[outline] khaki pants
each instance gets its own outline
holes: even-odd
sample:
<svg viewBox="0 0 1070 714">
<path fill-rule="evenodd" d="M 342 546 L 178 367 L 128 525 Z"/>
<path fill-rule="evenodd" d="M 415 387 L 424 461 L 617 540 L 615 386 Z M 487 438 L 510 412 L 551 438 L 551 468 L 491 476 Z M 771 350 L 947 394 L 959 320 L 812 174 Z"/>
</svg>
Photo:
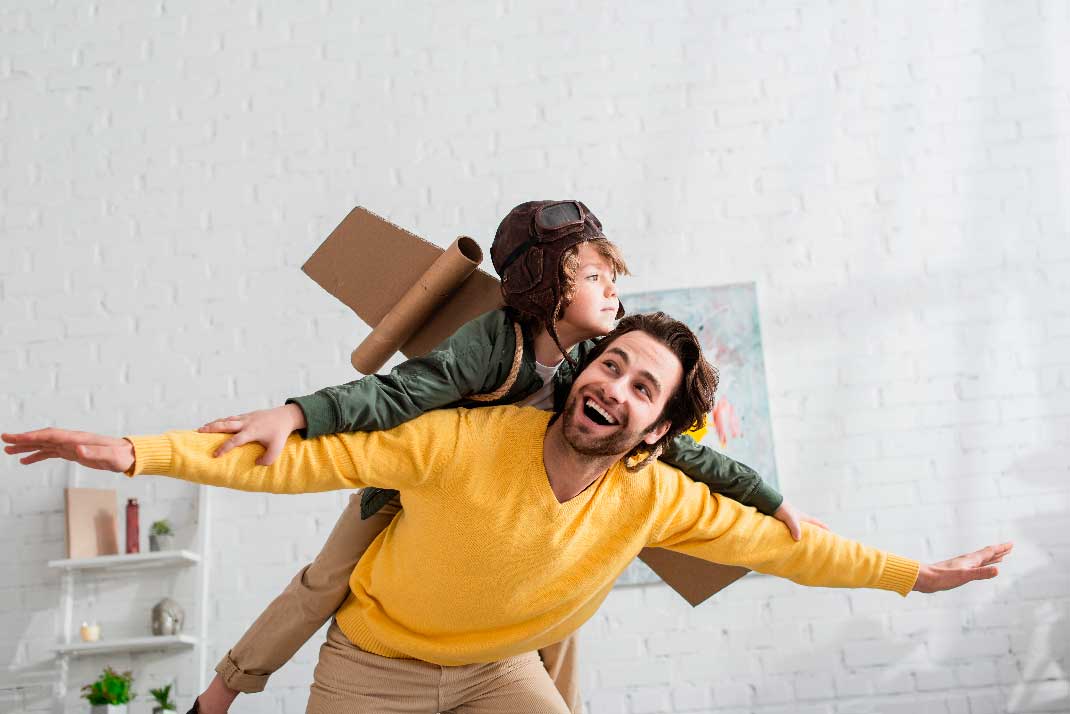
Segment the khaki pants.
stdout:
<svg viewBox="0 0 1070 714">
<path fill-rule="evenodd" d="M 395 714 L 434 714 L 438 712 L 457 714 L 568 714 L 569 710 L 535 653 L 529 653 L 490 663 L 447 667 L 411 659 L 393 659 L 365 652 L 352 644 L 333 621 L 322 646 L 306 710 L 307 714 L 348 714 L 360 712 Z"/>
<path fill-rule="evenodd" d="M 349 593 L 349 578 L 358 560 L 378 534 L 389 524 L 401 506 L 397 498 L 372 517 L 362 521 L 360 517 L 360 495 L 354 494 L 319 554 L 297 574 L 287 587 L 265 610 L 217 666 L 216 670 L 229 688 L 243 692 L 258 692 L 263 690 L 269 677 L 291 658 L 302 645 L 332 617 Z M 572 635 L 559 644 L 540 650 L 539 655 L 555 686 L 573 713 L 580 711 L 576 636 Z"/>
</svg>

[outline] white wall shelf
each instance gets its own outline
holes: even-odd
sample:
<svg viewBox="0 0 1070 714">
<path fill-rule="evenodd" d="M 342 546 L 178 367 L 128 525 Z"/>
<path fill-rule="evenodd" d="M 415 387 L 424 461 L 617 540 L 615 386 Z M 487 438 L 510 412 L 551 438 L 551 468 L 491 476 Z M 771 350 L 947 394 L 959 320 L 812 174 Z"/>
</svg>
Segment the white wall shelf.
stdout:
<svg viewBox="0 0 1070 714">
<path fill-rule="evenodd" d="M 83 570 L 106 569 L 110 571 L 146 569 L 160 567 L 183 567 L 195 565 L 201 561 L 200 554 L 187 550 L 172 550 L 133 554 L 125 554 L 76 559 L 64 559 L 48 561 L 48 567 L 66 570 Z"/>
<path fill-rule="evenodd" d="M 151 636 L 92 642 L 74 642 L 57 646 L 55 650 L 57 654 L 74 656 L 121 653 L 132 653 L 194 648 L 198 643 L 197 638 L 187 635 L 175 635 L 171 636 Z"/>
<path fill-rule="evenodd" d="M 61 581 L 62 638 L 54 647 L 59 669 L 53 687 L 56 714 L 62 712 L 68 689 L 69 666 L 71 659 L 100 654 L 137 654 L 151 652 L 169 653 L 194 668 L 193 682 L 199 692 L 204 690 L 209 669 L 207 660 L 208 562 L 207 555 L 210 551 L 211 529 L 210 488 L 197 484 L 195 493 L 197 506 L 196 537 L 192 549 L 184 549 L 48 561 L 48 566 L 57 571 Z M 74 615 L 75 592 L 78 584 L 90 578 L 117 572 L 159 571 L 168 569 L 195 568 L 195 580 L 196 618 L 185 622 L 191 633 L 167 636 L 147 636 L 81 643 L 77 638 Z M 68 486 L 79 486 L 79 468 L 71 463 L 68 474 Z"/>
</svg>

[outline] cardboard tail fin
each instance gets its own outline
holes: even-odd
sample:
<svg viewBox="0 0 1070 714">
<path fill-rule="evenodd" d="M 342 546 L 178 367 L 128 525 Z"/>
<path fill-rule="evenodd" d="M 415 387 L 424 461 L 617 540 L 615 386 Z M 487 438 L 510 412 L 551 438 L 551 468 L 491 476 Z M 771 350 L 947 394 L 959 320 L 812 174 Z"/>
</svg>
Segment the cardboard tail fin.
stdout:
<svg viewBox="0 0 1070 714">
<path fill-rule="evenodd" d="M 439 344 L 466 322 L 503 304 L 498 279 L 477 268 L 484 254 L 472 238 L 459 237 L 446 251 L 360 207 L 355 207 L 302 266 L 303 271 L 352 310 L 374 330 L 352 353 L 353 366 L 365 375 L 375 372 L 399 349 L 409 358 L 425 354 Z"/>
<path fill-rule="evenodd" d="M 697 606 L 714 594 L 746 575 L 750 570 L 737 566 L 712 563 L 689 555 L 661 548 L 645 548 L 638 557 L 692 606 Z"/>
<path fill-rule="evenodd" d="M 367 374 L 375 372 L 412 337 L 416 330 L 426 322 L 440 305 L 444 303 L 476 269 L 482 260 L 482 251 L 475 241 L 467 237 L 459 237 L 449 246 L 405 293 L 352 353 L 351 362 L 358 371 Z"/>
</svg>

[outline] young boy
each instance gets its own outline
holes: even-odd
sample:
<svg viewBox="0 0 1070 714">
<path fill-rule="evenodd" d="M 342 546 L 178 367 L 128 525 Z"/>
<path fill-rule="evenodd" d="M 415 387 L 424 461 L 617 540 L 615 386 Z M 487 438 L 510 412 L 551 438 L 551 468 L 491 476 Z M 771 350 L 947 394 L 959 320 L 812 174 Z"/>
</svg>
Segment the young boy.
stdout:
<svg viewBox="0 0 1070 714">
<path fill-rule="evenodd" d="M 333 433 L 390 429 L 429 410 L 447 407 L 515 404 L 550 409 L 569 392 L 576 365 L 624 314 L 614 286 L 617 275 L 629 273 L 618 249 L 604 237 L 599 220 L 580 201 L 537 201 L 518 205 L 501 221 L 491 249 L 492 261 L 501 279 L 506 308 L 483 315 L 465 325 L 428 355 L 403 362 L 386 375 L 375 375 L 288 401 L 284 406 L 218 420 L 201 427 L 200 432 L 235 432 L 216 452 L 217 457 L 242 444 L 259 441 L 266 449 L 257 464 L 272 464 L 293 430 L 308 438 Z M 401 506 L 394 491 L 366 488 L 360 496 L 359 515 L 355 495 L 315 560 L 302 569 L 216 667 L 217 675 L 194 707 L 205 714 L 225 712 L 239 692 L 262 692 L 269 676 L 281 666 L 334 614 L 349 592 L 349 577 L 363 552 L 396 514 Z M 716 491 L 782 520 L 797 540 L 803 521 L 824 525 L 794 510 L 750 468 L 700 445 L 685 434 L 672 441 L 665 454 L 649 454 L 650 459 L 659 457 Z M 575 636 L 540 653 L 544 664 L 571 710 L 579 712 Z"/>
</svg>

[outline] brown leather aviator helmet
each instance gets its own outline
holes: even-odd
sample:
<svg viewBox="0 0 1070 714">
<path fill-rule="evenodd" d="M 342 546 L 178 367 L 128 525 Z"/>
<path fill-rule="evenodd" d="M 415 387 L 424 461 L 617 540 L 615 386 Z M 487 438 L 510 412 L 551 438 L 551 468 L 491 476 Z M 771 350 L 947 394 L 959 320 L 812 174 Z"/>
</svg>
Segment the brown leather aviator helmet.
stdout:
<svg viewBox="0 0 1070 714">
<path fill-rule="evenodd" d="M 521 204 L 512 209 L 499 225 L 491 249 L 492 263 L 501 280 L 503 297 L 507 306 L 544 325 L 562 353 L 569 359 L 560 343 L 556 329 L 556 316 L 562 296 L 560 267 L 566 249 L 583 242 L 604 237 L 600 220 L 580 201 L 534 201 Z M 618 307 L 617 320 L 624 316 L 623 305 Z"/>
</svg>

